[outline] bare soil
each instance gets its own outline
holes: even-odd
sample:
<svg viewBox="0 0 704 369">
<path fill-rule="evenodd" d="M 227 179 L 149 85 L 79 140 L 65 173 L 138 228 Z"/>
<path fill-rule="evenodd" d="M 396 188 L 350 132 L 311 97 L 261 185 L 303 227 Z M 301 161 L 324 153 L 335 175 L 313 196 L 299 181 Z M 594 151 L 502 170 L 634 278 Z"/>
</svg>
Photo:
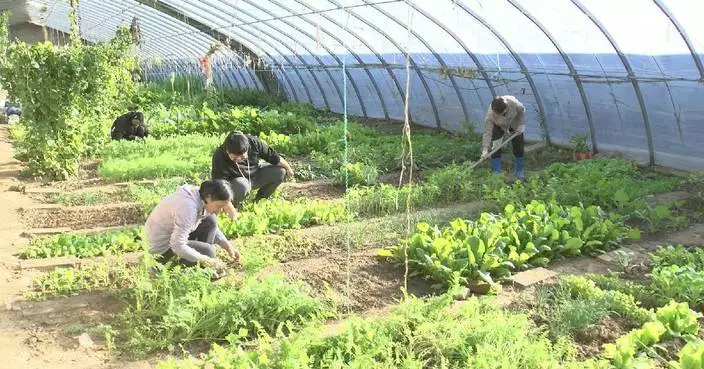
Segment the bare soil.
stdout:
<svg viewBox="0 0 704 369">
<path fill-rule="evenodd" d="M 328 200 L 340 198 L 344 196 L 345 190 L 341 187 L 334 186 L 332 181 L 320 180 L 313 180 L 315 181 L 297 182 L 286 182 L 281 187 L 284 198 L 292 200 L 301 197 L 312 199 Z"/>
<path fill-rule="evenodd" d="M 83 329 L 100 322 L 109 322 L 111 316 L 120 306 L 115 299 L 101 295 L 91 294 L 44 302 L 26 302 L 22 296 L 22 291 L 29 287 L 34 273 L 30 271 L 18 272 L 15 268 L 18 261 L 14 255 L 28 240 L 20 237 L 26 226 L 22 224 L 18 213 L 18 209 L 37 205 L 37 201 L 10 189 L 24 186 L 18 179 L 22 168 L 20 163 L 12 158 L 13 152 L 8 136 L 7 126 L 0 126 L 0 201 L 3 205 L 3 210 L 0 214 L 0 296 L 2 303 L 0 307 L 0 355 L 3 359 L 1 367 L 5 369 L 66 369 L 151 368 L 155 360 L 138 362 L 116 361 L 99 341 L 100 336 L 90 332 L 95 345 L 89 347 L 79 345 L 78 337 Z"/>
<path fill-rule="evenodd" d="M 352 253 L 348 258 L 346 253 L 336 253 L 328 256 L 302 259 L 272 266 L 265 269 L 262 274 L 284 274 L 288 279 L 302 281 L 311 286 L 317 296 L 321 298 L 330 298 L 338 300 L 343 308 L 349 303 L 349 307 L 352 312 L 361 312 L 373 309 L 378 309 L 396 303 L 403 297 L 402 288 L 404 284 L 404 268 L 392 265 L 377 258 L 374 250 L 366 250 Z M 430 281 L 415 278 L 408 278 L 408 293 L 418 296 L 427 296 L 433 294 Z"/>
<path fill-rule="evenodd" d="M 578 348 L 578 356 L 581 360 L 599 356 L 603 351 L 603 345 L 607 343 L 613 343 L 620 337 L 626 334 L 631 330 L 638 327 L 628 320 L 615 315 L 607 315 L 594 325 L 583 331 L 577 332 L 574 338 Z"/>
<path fill-rule="evenodd" d="M 79 229 L 128 225 L 137 223 L 142 219 L 143 215 L 142 209 L 138 203 L 117 203 L 115 204 L 109 204 L 90 206 L 73 206 L 67 207 L 38 209 L 36 208 L 21 209 L 19 212 L 24 223 L 31 228 L 49 228 L 66 227 L 74 229 Z"/>
</svg>

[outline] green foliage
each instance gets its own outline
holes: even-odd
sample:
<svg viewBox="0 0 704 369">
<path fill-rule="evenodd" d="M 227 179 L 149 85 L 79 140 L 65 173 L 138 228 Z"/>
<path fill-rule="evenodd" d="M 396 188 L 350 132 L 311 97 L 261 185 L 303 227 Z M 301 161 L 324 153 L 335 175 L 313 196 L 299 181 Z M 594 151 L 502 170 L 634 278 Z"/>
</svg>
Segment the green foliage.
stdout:
<svg viewBox="0 0 704 369">
<path fill-rule="evenodd" d="M 30 174 L 62 179 L 75 175 L 82 156 L 96 150 L 106 138 L 113 113 L 124 97 L 131 94 L 132 83 L 129 71 L 134 62 L 132 58 L 124 57 L 131 41 L 127 28 L 120 28 L 116 37 L 105 43 L 87 46 L 80 43 L 59 47 L 46 42 L 29 45 L 22 43 L 0 43 L 0 82 L 7 91 L 22 104 L 23 114 L 20 124 L 27 128 L 23 141 L 19 142 L 20 156 L 27 161 Z"/>
<path fill-rule="evenodd" d="M 85 192 L 76 194 L 72 193 L 63 193 L 55 195 L 53 199 L 53 202 L 69 206 L 86 206 L 99 204 L 107 202 L 109 200 L 103 192 L 98 192 L 89 191 Z"/>
<path fill-rule="evenodd" d="M 58 268 L 37 275 L 33 280 L 31 289 L 24 293 L 26 297 L 32 299 L 43 299 L 74 295 L 80 292 L 102 290 L 112 290 L 125 288 L 133 286 L 140 277 L 140 268 L 131 267 L 121 260 L 94 263 L 76 268 Z"/>
<path fill-rule="evenodd" d="M 587 144 L 587 136 L 583 134 L 579 134 L 575 135 L 570 138 L 570 143 L 574 146 L 572 147 L 574 151 L 574 152 L 579 153 L 588 152 L 589 148 Z"/>
<path fill-rule="evenodd" d="M 406 210 L 409 194 L 410 198 L 411 209 L 420 209 L 445 204 L 470 201 L 478 199 L 481 195 L 480 183 L 488 178 L 486 173 L 474 172 L 467 165 L 451 164 L 430 172 L 426 181 L 410 185 L 405 185 L 400 188 L 386 184 L 381 184 L 373 187 L 363 188 L 353 188 L 348 192 L 346 199 L 349 209 L 363 215 L 387 215 Z"/>
<path fill-rule="evenodd" d="M 652 360 L 647 357 L 646 353 L 662 340 L 680 337 L 695 337 L 698 333 L 700 328 L 697 321 L 702 316 L 688 308 L 687 304 L 671 302 L 667 305 L 657 310 L 655 320 L 646 323 L 640 328 L 632 331 L 618 339 L 615 343 L 604 345 L 604 357 L 617 369 L 626 369 L 644 367 L 653 367 Z"/>
<path fill-rule="evenodd" d="M 205 269 L 173 267 L 161 269 L 154 278 L 141 280 L 134 290 L 130 291 L 131 304 L 119 315 L 117 325 L 122 349 L 140 356 L 158 350 L 173 349 L 175 345 L 199 342 L 236 342 L 256 335 L 258 331 L 273 333 L 277 331 L 289 332 L 302 325 L 330 316 L 330 307 L 309 295 L 301 285 L 287 283 L 281 277 L 273 275 L 260 279 L 249 277 L 235 285 L 225 283 L 211 284 L 211 272 Z"/>
<path fill-rule="evenodd" d="M 688 248 L 680 244 L 676 245 L 669 245 L 659 248 L 649 255 L 650 256 L 655 266 L 666 266 L 677 265 L 679 266 L 690 265 L 698 269 L 704 269 L 704 249 L 694 247 Z"/>
<path fill-rule="evenodd" d="M 508 204 L 501 216 L 483 212 L 477 221 L 457 219 L 441 229 L 425 223 L 416 224 L 416 233 L 403 243 L 381 253 L 399 260 L 405 260 L 404 252 L 407 248 L 409 264 L 414 274 L 423 274 L 447 286 L 456 273 L 460 273 L 459 282 L 463 284 L 475 280 L 483 280 L 492 284 L 496 278 L 502 279 L 509 276 L 512 271 L 547 265 L 550 261 L 563 256 L 572 256 L 612 247 L 629 237 L 629 230 L 618 217 L 606 215 L 598 206 L 580 206 L 566 207 L 553 202 L 534 201 L 519 209 Z"/>
<path fill-rule="evenodd" d="M 704 269 L 695 267 L 691 265 L 680 265 L 658 266 L 654 268 L 651 274 L 651 283 L 652 293 L 663 300 L 673 299 L 677 301 L 682 301 L 687 302 L 699 310 L 704 310 Z"/>
<path fill-rule="evenodd" d="M 650 308 L 656 308 L 662 306 L 667 302 L 653 293 L 649 286 L 639 284 L 618 278 L 618 276 L 614 275 L 587 274 L 583 276 L 590 280 L 602 289 L 621 293 L 632 296 L 637 301 L 645 307 Z"/>
<path fill-rule="evenodd" d="M 9 42 L 9 20 L 10 14 L 8 10 L 0 11 L 0 48 L 5 48 Z"/>
<path fill-rule="evenodd" d="M 138 251 L 143 249 L 143 234 L 141 229 L 127 229 L 100 234 L 90 235 L 71 233 L 64 233 L 57 235 L 33 239 L 29 245 L 21 249 L 19 253 L 20 258 L 25 259 L 45 258 L 65 256 L 75 256 L 81 258 L 85 258 L 97 256 L 121 254 L 128 252 Z"/>
<path fill-rule="evenodd" d="M 139 203 L 145 216 L 148 217 L 149 215 L 159 202 L 165 197 L 171 194 L 180 186 L 189 183 L 186 179 L 177 177 L 173 178 L 157 179 L 154 184 L 150 185 L 137 184 L 131 183 L 128 187 L 128 196 L 135 201 Z"/>
<path fill-rule="evenodd" d="M 652 206 L 646 202 L 645 196 L 649 194 L 672 191 L 683 181 L 677 178 L 661 177 L 638 171 L 635 164 L 619 159 L 596 159 L 570 163 L 555 163 L 547 166 L 544 173 L 508 187 L 500 181 L 487 182 L 484 186 L 485 195 L 504 204 L 523 204 L 534 199 L 546 201 L 553 199 L 565 205 L 597 205 L 608 211 L 614 211 L 624 216 L 628 220 L 636 220 L 645 221 L 651 231 L 659 230 L 674 229 L 686 224 L 686 217 L 677 214 L 676 209 L 669 205 Z"/>
<path fill-rule="evenodd" d="M 704 340 L 700 339 L 696 339 L 689 342 L 682 348 L 679 354 L 679 361 L 669 363 L 674 369 L 704 369 Z"/>
<path fill-rule="evenodd" d="M 287 337 L 274 337 L 260 333 L 256 346 L 248 350 L 233 346 L 227 348 L 216 345 L 204 358 L 179 361 L 170 359 L 157 365 L 159 369 L 232 368 L 428 368 L 446 368 L 450 369 L 469 368 L 485 369 L 494 368 L 558 368 L 569 363 L 575 363 L 573 347 L 563 339 L 552 343 L 525 315 L 508 313 L 489 301 L 472 298 L 460 306 L 452 306 L 452 300 L 448 295 L 423 301 L 411 298 L 386 316 L 366 319 L 352 318 L 339 332 L 329 333 L 318 327 L 311 327 Z"/>
<path fill-rule="evenodd" d="M 378 169 L 374 166 L 362 163 L 349 163 L 345 166 L 341 167 L 341 169 L 335 172 L 334 176 L 333 183 L 337 185 L 343 185 L 347 184 L 349 187 L 360 186 L 367 186 L 376 184 L 379 173 Z"/>
<path fill-rule="evenodd" d="M 294 229 L 319 224 L 333 224 L 348 221 L 353 218 L 353 214 L 349 213 L 342 202 L 317 201 L 300 198 L 293 201 L 279 199 L 263 200 L 245 205 L 234 222 L 224 215 L 220 215 L 219 222 L 222 232 L 228 237 L 235 237 L 259 235 L 285 229 Z"/>
<path fill-rule="evenodd" d="M 602 288 L 623 292 L 632 295 L 645 306 L 652 308 L 663 306 L 670 300 L 688 303 L 695 310 L 704 311 L 704 251 L 697 248 L 686 248 L 681 245 L 670 245 L 660 248 L 650 254 L 653 264 L 653 268 L 642 283 L 636 283 L 620 279 L 616 276 L 589 275 L 588 277 Z"/>
<path fill-rule="evenodd" d="M 137 141 L 113 141 L 106 145 L 102 151 L 104 159 L 98 170 L 99 175 L 104 178 L 114 180 L 124 180 L 195 175 L 210 171 L 213 153 L 222 140 L 216 136 L 187 135 L 167 138 L 158 140 L 150 138 Z"/>
<path fill-rule="evenodd" d="M 602 290 L 593 282 L 581 276 L 566 276 L 560 278 L 556 284 L 543 285 L 538 288 L 535 302 L 532 310 L 538 320 L 546 324 L 550 337 L 554 339 L 564 336 L 568 337 L 589 336 L 591 328 L 604 317 L 616 315 L 626 319 L 634 326 L 639 325 L 651 320 L 653 316 L 652 312 L 639 307 L 633 297 L 617 291 Z"/>
<path fill-rule="evenodd" d="M 403 186 L 399 189 L 398 187 L 386 184 L 381 184 L 373 187 L 360 187 L 350 189 L 345 199 L 347 205 L 350 210 L 364 216 L 387 215 L 405 211 L 408 204 L 413 209 L 425 207 L 433 203 L 433 200 L 439 196 L 437 192 L 424 191 L 424 187 L 419 185 Z M 410 203 L 408 200 L 410 195 Z"/>
</svg>

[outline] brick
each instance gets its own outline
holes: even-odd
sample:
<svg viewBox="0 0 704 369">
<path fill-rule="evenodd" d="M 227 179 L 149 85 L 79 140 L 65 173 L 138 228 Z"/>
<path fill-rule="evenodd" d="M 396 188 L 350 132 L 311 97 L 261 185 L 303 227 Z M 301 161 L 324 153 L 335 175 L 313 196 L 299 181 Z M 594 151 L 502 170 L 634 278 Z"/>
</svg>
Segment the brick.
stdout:
<svg viewBox="0 0 704 369">
<path fill-rule="evenodd" d="M 516 274 L 510 278 L 514 283 L 522 287 L 528 287 L 532 285 L 546 280 L 557 276 L 556 272 L 540 267 L 528 270 Z"/>
</svg>

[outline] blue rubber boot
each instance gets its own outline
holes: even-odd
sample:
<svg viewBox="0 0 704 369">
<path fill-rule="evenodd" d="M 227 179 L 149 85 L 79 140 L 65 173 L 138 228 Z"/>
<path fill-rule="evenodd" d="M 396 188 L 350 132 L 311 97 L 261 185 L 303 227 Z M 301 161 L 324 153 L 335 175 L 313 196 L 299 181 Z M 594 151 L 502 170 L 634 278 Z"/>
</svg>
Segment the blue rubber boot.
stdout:
<svg viewBox="0 0 704 369">
<path fill-rule="evenodd" d="M 492 158 L 491 165 L 493 172 L 498 174 L 499 173 L 501 172 L 501 157 L 496 157 L 498 158 Z"/>
<path fill-rule="evenodd" d="M 519 180 L 525 181 L 524 159 L 524 157 L 519 157 L 515 156 L 514 159 L 516 174 L 516 178 L 521 179 Z"/>
</svg>

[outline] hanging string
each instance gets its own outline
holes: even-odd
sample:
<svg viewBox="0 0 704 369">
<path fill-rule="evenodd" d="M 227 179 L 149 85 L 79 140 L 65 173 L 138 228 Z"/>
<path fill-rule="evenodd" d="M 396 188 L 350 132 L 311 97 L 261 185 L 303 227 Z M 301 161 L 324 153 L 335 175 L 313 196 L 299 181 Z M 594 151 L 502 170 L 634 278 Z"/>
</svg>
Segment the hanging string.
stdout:
<svg viewBox="0 0 704 369">
<path fill-rule="evenodd" d="M 408 157 L 409 163 L 408 182 L 407 184 L 408 188 L 406 200 L 406 234 L 410 238 L 411 231 L 411 217 L 410 213 L 411 205 L 412 183 L 413 161 L 411 134 L 409 119 L 410 74 L 410 45 L 412 25 L 413 8 L 408 4 L 408 0 L 405 1 L 408 9 L 406 50 L 405 51 L 405 61 L 406 81 L 404 105 L 404 123 L 402 133 L 403 138 L 402 141 L 401 172 L 399 180 L 399 190 L 396 195 L 396 207 L 398 210 L 398 198 L 403 180 L 403 176 L 406 168 L 406 147 L 408 147 Z M 409 263 L 408 256 L 408 244 L 404 242 L 404 275 L 403 290 L 404 296 L 407 296 L 408 286 Z"/>
<path fill-rule="evenodd" d="M 344 126 L 343 133 L 344 150 L 343 159 L 343 167 L 345 179 L 345 194 L 348 195 L 349 187 L 348 156 L 348 123 L 347 100 L 347 70 L 346 59 L 347 53 L 343 52 L 342 63 L 343 87 L 343 122 Z M 349 227 L 345 227 L 346 231 L 346 249 L 347 253 L 346 268 L 346 305 L 348 315 L 351 311 L 350 297 L 351 281 L 351 272 L 350 268 L 351 258 L 351 247 Z M 346 28 L 348 26 L 350 17 L 348 12 Z"/>
</svg>

